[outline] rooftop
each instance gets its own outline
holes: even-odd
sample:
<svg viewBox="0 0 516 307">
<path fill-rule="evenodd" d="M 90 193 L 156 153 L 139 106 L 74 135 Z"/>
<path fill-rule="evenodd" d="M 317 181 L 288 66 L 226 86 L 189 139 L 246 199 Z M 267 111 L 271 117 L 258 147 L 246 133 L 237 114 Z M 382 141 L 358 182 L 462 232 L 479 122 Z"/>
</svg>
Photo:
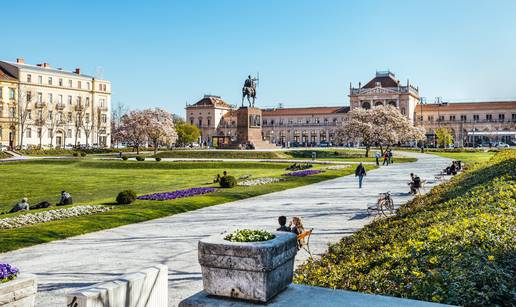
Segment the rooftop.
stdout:
<svg viewBox="0 0 516 307">
<path fill-rule="evenodd" d="M 0 80 L 15 81 L 17 81 L 17 79 L 11 74 L 6 70 L 4 69 L 0 66 Z"/>
<path fill-rule="evenodd" d="M 3 62 L 18 68 L 21 69 L 28 69 L 47 73 L 49 72 L 59 74 L 61 74 L 78 77 L 77 76 L 94 79 L 95 78 L 94 76 L 83 74 L 80 73 L 80 69 L 78 68 L 74 71 L 66 71 L 60 68 L 55 68 L 51 67 L 48 63 L 44 63 L 36 65 L 28 64 L 24 63 L 22 59 L 23 64 L 19 62 L 5 61 L 0 61 L 0 63 Z M 75 72 L 79 70 L 79 73 Z"/>
<path fill-rule="evenodd" d="M 193 105 L 189 105 L 186 107 L 203 107 L 207 106 L 214 107 L 228 108 L 232 108 L 232 106 L 223 100 L 220 96 L 210 95 L 204 95 L 204 97 Z"/>
<path fill-rule="evenodd" d="M 282 116 L 303 115 L 321 115 L 339 113 L 346 113 L 349 111 L 349 107 L 335 106 L 329 107 L 314 107 L 292 108 L 285 108 L 263 109 L 262 112 L 263 116 Z"/>
<path fill-rule="evenodd" d="M 487 101 L 485 102 L 467 102 L 455 103 L 427 104 L 423 104 L 422 107 L 424 111 L 451 111 L 470 110 L 497 109 L 511 109 L 516 111 L 516 101 Z"/>
</svg>

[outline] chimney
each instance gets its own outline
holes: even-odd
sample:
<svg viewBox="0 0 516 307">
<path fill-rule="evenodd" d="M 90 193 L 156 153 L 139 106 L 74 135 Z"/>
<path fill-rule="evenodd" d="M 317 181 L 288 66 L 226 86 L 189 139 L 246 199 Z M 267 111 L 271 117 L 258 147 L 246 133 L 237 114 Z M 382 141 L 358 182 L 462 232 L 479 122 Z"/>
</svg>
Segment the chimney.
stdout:
<svg viewBox="0 0 516 307">
<path fill-rule="evenodd" d="M 80 74 L 80 68 L 76 68 L 75 71 L 76 74 Z"/>
<path fill-rule="evenodd" d="M 50 68 L 50 64 L 45 62 L 43 64 L 44 69 L 45 68 Z"/>
<path fill-rule="evenodd" d="M 20 64 L 24 64 L 25 62 L 24 63 L 24 58 L 17 58 L 16 61 L 16 63 Z"/>
<path fill-rule="evenodd" d="M 35 66 L 41 67 L 44 65 L 42 64 L 38 64 Z"/>
</svg>

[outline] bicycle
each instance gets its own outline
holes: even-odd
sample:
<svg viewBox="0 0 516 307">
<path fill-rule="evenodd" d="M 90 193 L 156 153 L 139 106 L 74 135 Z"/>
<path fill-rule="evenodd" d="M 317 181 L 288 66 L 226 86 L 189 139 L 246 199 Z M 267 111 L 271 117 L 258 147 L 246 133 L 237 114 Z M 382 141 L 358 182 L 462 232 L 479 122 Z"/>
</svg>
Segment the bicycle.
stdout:
<svg viewBox="0 0 516 307">
<path fill-rule="evenodd" d="M 394 203 L 391 196 L 390 191 L 387 192 L 378 194 L 380 195 L 375 205 L 369 206 L 367 208 L 368 213 L 371 214 L 372 211 L 376 211 L 379 215 L 379 212 L 385 216 L 387 216 L 386 211 L 387 211 L 391 214 L 393 214 L 395 210 L 394 205 Z"/>
</svg>

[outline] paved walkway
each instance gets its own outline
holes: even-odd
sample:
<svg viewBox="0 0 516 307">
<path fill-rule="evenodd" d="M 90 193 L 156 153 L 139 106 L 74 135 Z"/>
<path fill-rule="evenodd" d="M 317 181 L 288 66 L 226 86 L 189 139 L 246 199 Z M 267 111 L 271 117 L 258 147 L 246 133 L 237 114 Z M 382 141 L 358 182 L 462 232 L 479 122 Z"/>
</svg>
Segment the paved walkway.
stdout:
<svg viewBox="0 0 516 307">
<path fill-rule="evenodd" d="M 136 271 L 157 263 L 169 265 L 169 283 L 170 305 L 175 306 L 180 300 L 193 294 L 203 287 L 197 258 L 197 241 L 206 236 L 235 228 L 249 227 L 273 230 L 276 226 L 276 218 L 280 215 L 292 216 L 297 215 L 302 217 L 306 228 L 315 227 L 311 242 L 312 250 L 318 254 L 324 252 L 328 243 L 337 241 L 343 236 L 351 234 L 371 221 L 365 210 L 367 204 L 374 203 L 379 193 L 391 190 L 396 205 L 409 200 L 407 183 L 410 171 L 427 180 L 427 189 L 435 184 L 433 176 L 450 163 L 449 159 L 419 153 L 403 153 L 408 156 L 416 156 L 419 160 L 413 163 L 395 164 L 369 172 L 365 180 L 363 189 L 358 189 L 356 179 L 351 175 L 319 183 L 211 207 L 137 224 L 130 225 L 27 248 L 0 255 L 1 262 L 8 262 L 20 267 L 22 271 L 37 274 L 39 282 L 38 306 L 63 306 L 64 294 L 74 288 L 113 278 L 120 274 Z M 297 258 L 297 264 L 307 257 L 302 252 Z"/>
</svg>

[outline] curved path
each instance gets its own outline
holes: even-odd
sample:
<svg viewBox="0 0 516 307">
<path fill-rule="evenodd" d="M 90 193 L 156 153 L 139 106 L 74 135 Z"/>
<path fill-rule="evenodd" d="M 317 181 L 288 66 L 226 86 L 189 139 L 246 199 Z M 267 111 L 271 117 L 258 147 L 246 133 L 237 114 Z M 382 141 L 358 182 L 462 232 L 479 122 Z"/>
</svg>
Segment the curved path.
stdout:
<svg viewBox="0 0 516 307">
<path fill-rule="evenodd" d="M 328 243 L 335 242 L 359 229 L 372 220 L 366 213 L 366 205 L 375 202 L 379 192 L 391 191 L 396 205 L 409 200 L 408 187 L 409 173 L 414 172 L 427 181 L 426 189 L 436 184 L 433 176 L 450 163 L 449 159 L 418 153 L 404 153 L 404 155 L 417 157 L 419 161 L 412 163 L 395 164 L 369 172 L 364 181 L 364 189 L 358 189 L 355 176 L 347 176 L 314 184 L 211 207 L 141 223 L 129 225 L 18 250 L 0 255 L 1 262 L 8 262 L 20 267 L 22 271 L 37 274 L 39 285 L 38 306 L 64 306 L 64 294 L 71 289 L 114 278 L 118 275 L 139 270 L 157 263 L 169 265 L 169 283 L 170 305 L 174 306 L 182 299 L 191 295 L 203 287 L 197 258 L 197 242 L 200 238 L 235 228 L 249 227 L 275 230 L 277 216 L 284 215 L 290 218 L 295 215 L 302 217 L 306 228 L 315 228 L 311 241 L 312 251 L 316 254 L 324 252 Z M 296 260 L 297 265 L 307 257 L 301 251 Z"/>
</svg>

